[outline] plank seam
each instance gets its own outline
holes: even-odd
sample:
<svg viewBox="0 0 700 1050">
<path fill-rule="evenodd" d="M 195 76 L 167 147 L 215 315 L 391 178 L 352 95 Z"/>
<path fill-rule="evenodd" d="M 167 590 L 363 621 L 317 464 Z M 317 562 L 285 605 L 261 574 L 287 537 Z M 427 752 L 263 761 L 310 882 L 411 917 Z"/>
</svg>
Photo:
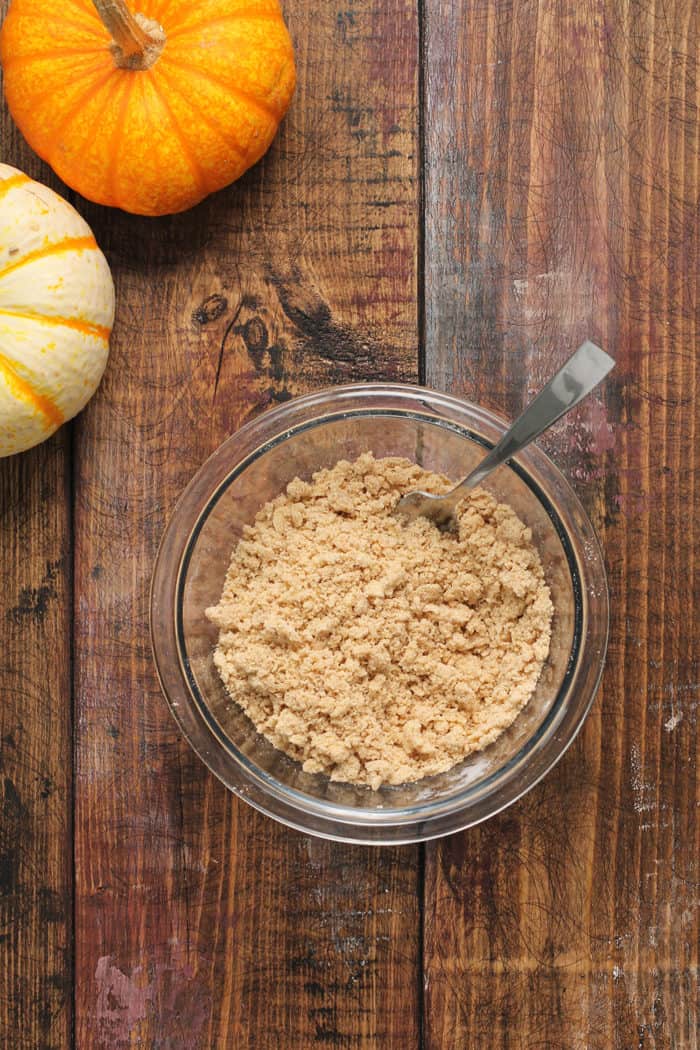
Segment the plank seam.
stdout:
<svg viewBox="0 0 700 1050">
<path fill-rule="evenodd" d="M 418 850 L 417 873 L 417 888 L 419 903 L 418 944 L 417 948 L 418 962 L 417 968 L 419 985 L 418 990 L 418 1015 L 417 1019 L 418 1041 L 419 1050 L 426 1050 L 426 1019 L 425 996 L 425 890 L 426 854 L 426 843 L 420 843 Z"/>
<path fill-rule="evenodd" d="M 76 673 L 75 669 L 76 643 L 75 631 L 76 589 L 76 493 L 77 489 L 76 466 L 76 422 L 70 422 L 66 453 L 69 457 L 69 468 L 66 472 L 66 486 L 70 512 L 68 516 L 68 537 L 69 551 L 67 559 L 68 568 L 68 606 L 70 610 L 69 631 L 69 672 L 70 694 L 68 698 L 71 770 L 68 815 L 68 832 L 70 847 L 68 852 L 69 880 L 71 889 L 70 914 L 70 928 L 68 940 L 68 965 L 70 976 L 70 993 L 67 997 L 70 1013 L 68 1030 L 70 1050 L 76 1050 L 77 1044 L 76 1020 L 77 1016 L 77 897 L 75 816 L 76 800 L 77 742 L 75 728 L 77 724 L 76 711 Z"/>
<path fill-rule="evenodd" d="M 418 183 L 417 273 L 417 329 L 418 345 L 417 350 L 418 382 L 425 385 L 427 371 L 425 254 L 426 236 L 426 136 L 425 132 L 426 104 L 426 48 L 425 27 L 426 11 L 425 0 L 417 0 L 417 101 L 418 105 L 417 124 Z M 422 842 L 418 848 L 417 871 L 418 919 L 417 972 L 418 979 L 417 1000 L 417 1026 L 419 1050 L 426 1049 L 425 959 L 425 924 L 426 846 Z"/>
<path fill-rule="evenodd" d="M 417 0 L 418 67 L 417 74 L 418 118 L 417 122 L 418 152 L 418 220 L 417 243 L 417 311 L 418 359 L 418 378 L 420 384 L 425 384 L 427 371 L 425 279 L 426 265 L 425 255 L 426 199 L 425 185 L 426 181 L 425 119 L 426 109 L 425 74 L 426 65 L 425 16 L 425 0 Z"/>
</svg>

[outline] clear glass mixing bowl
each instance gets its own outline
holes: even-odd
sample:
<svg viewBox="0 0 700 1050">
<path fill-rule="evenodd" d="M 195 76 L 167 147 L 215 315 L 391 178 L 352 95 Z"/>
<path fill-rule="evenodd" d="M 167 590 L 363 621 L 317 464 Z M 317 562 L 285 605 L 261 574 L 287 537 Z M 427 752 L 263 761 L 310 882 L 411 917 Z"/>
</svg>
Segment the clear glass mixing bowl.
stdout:
<svg viewBox="0 0 700 1050">
<path fill-rule="evenodd" d="M 507 428 L 503 421 L 481 408 L 424 388 L 389 384 L 368 384 L 333 388 L 293 400 L 260 416 L 226 440 L 201 468 L 181 496 L 162 539 L 155 566 L 151 594 L 151 639 L 160 682 L 173 714 L 194 750 L 225 785 L 256 808 L 301 831 L 340 840 L 382 844 L 420 841 L 454 832 L 483 820 L 505 808 L 540 780 L 569 746 L 589 710 L 602 673 L 608 633 L 608 597 L 603 559 L 593 528 L 573 490 L 544 452 L 534 446 L 491 476 L 484 485 L 501 500 L 510 504 L 530 527 L 539 550 L 555 608 L 550 655 L 532 699 L 510 728 L 492 745 L 444 773 L 413 783 L 374 791 L 303 772 L 301 765 L 273 747 L 227 696 L 212 661 L 217 632 L 203 611 L 218 601 L 233 547 L 262 504 L 280 493 L 293 477 L 307 478 L 318 469 L 372 450 L 376 456 L 400 455 L 456 479 L 464 477 Z"/>
</svg>

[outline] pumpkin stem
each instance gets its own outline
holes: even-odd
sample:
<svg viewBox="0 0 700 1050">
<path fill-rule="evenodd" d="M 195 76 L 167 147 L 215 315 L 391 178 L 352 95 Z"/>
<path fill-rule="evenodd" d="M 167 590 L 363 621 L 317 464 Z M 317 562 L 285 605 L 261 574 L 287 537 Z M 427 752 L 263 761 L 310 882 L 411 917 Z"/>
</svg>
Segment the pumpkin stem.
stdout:
<svg viewBox="0 0 700 1050">
<path fill-rule="evenodd" d="M 136 70 L 148 69 L 156 60 L 161 52 L 165 42 L 165 34 L 161 26 L 155 21 L 140 14 L 133 15 L 123 0 L 93 0 L 94 5 L 103 23 L 114 40 L 111 49 L 116 64 L 121 67 Z"/>
</svg>

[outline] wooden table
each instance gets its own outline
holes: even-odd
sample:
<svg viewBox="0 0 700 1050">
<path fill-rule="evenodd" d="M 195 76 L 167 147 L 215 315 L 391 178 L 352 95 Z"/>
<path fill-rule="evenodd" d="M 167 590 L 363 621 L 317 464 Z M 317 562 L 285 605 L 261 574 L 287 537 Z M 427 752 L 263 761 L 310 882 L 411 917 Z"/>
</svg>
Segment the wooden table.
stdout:
<svg viewBox="0 0 700 1050">
<path fill-rule="evenodd" d="M 698 790 L 698 381 L 700 20 L 696 0 L 354 0 L 337 5 L 285 0 L 299 65 L 299 87 L 290 113 L 269 155 L 239 183 L 185 215 L 150 222 L 88 204 L 64 188 L 30 151 L 3 110 L 2 158 L 66 193 L 90 222 L 113 268 L 119 302 L 110 363 L 100 391 L 80 418 L 34 452 L 0 462 L 1 611 L 0 1044 L 12 1050 L 309 1050 L 326 1047 L 413 1050 L 697 1050 L 698 1038 L 698 907 L 700 900 L 700 794 Z M 543 441 L 586 503 L 606 551 L 614 619 L 604 684 L 584 730 L 558 767 L 521 802 L 483 826 L 423 847 L 359 848 L 304 838 L 240 804 L 203 767 L 180 737 L 158 689 L 148 640 L 148 587 L 156 548 L 174 501 L 196 469 L 225 436 L 266 407 L 318 386 L 360 379 L 422 380 L 513 416 L 553 368 L 586 335 L 618 355 L 613 381 Z"/>
</svg>

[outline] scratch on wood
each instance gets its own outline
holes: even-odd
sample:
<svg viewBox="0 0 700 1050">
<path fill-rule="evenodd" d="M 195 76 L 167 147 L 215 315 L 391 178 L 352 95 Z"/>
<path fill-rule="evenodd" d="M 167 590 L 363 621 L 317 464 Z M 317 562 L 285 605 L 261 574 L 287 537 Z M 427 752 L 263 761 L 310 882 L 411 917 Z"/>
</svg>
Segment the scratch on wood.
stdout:
<svg viewBox="0 0 700 1050">
<path fill-rule="evenodd" d="M 214 382 L 212 401 L 214 403 L 216 399 L 227 340 L 234 329 L 244 303 L 242 298 L 232 318 L 225 330 L 221 341 Z"/>
</svg>

